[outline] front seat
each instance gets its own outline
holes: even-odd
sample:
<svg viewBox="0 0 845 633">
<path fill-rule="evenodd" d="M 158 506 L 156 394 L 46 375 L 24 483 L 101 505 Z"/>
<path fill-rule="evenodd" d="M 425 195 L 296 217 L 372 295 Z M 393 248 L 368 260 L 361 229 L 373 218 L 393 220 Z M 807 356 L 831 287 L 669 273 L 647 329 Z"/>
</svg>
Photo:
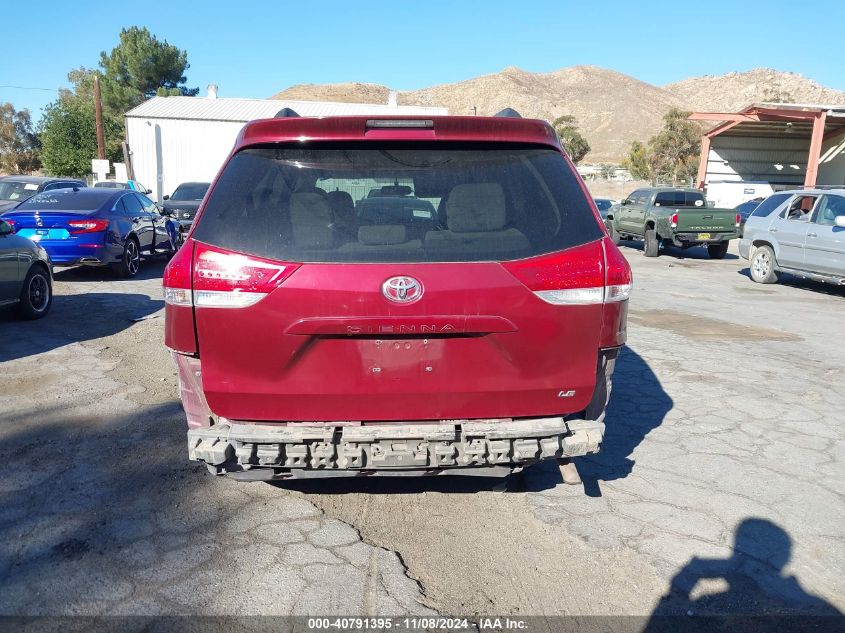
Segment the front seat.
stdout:
<svg viewBox="0 0 845 633">
<path fill-rule="evenodd" d="M 348 192 L 337 190 L 328 193 L 327 198 L 333 212 L 337 229 L 340 233 L 350 240 L 357 240 L 358 230 L 355 205 L 351 195 Z"/>
<path fill-rule="evenodd" d="M 457 185 L 450 191 L 446 204 L 447 230 L 429 231 L 425 237 L 425 248 L 430 254 L 451 259 L 470 259 L 479 258 L 504 259 L 525 256 L 530 252 L 530 243 L 525 234 L 515 228 L 508 227 L 507 207 L 503 189 L 499 183 L 473 183 Z"/>
<path fill-rule="evenodd" d="M 323 194 L 316 192 L 298 192 L 291 195 L 290 202 L 290 215 L 291 231 L 294 247 L 298 249 L 309 250 L 322 250 L 335 248 L 337 244 L 337 233 L 333 227 L 334 221 L 334 216 L 327 199 Z"/>
</svg>

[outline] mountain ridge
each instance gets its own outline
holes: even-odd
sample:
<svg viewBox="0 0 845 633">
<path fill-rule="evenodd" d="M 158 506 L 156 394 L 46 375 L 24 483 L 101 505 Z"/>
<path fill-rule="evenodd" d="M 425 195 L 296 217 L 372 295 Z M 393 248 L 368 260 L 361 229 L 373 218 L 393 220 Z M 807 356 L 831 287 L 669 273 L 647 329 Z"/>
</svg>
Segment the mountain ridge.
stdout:
<svg viewBox="0 0 845 633">
<path fill-rule="evenodd" d="M 672 107 L 698 111 L 736 111 L 752 103 L 775 101 L 845 105 L 845 92 L 834 90 L 796 73 L 766 68 L 724 74 L 693 77 L 661 86 L 654 85 L 617 71 L 591 65 L 578 65 L 538 74 L 511 65 L 499 72 L 414 90 L 396 92 L 399 105 L 443 106 L 449 109 L 450 114 L 491 115 L 506 107 L 512 107 L 526 117 L 553 120 L 564 113 L 575 116 L 592 149 L 585 162 L 621 162 L 634 140 L 646 141 L 662 128 L 662 115 Z M 359 82 L 329 84 L 298 84 L 282 90 L 271 98 L 366 103 L 386 103 L 392 88 L 378 84 Z"/>
</svg>

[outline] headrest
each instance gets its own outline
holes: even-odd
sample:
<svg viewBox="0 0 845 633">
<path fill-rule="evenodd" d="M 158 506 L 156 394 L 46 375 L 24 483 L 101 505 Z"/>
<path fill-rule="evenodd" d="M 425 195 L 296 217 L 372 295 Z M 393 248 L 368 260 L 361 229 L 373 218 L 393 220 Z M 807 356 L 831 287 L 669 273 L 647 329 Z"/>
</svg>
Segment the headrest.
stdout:
<svg viewBox="0 0 845 633">
<path fill-rule="evenodd" d="M 358 234 L 358 239 L 360 243 L 367 245 L 390 245 L 403 243 L 407 241 L 407 234 L 405 225 L 370 225 L 359 227 Z"/>
<path fill-rule="evenodd" d="M 327 197 L 329 201 L 332 205 L 335 212 L 341 211 L 345 213 L 350 213 L 354 214 L 355 210 L 355 205 L 351 195 L 347 192 L 338 190 L 328 192 Z"/>
<path fill-rule="evenodd" d="M 331 248 L 335 246 L 336 235 L 331 227 L 333 216 L 331 208 L 325 196 L 318 193 L 300 193 L 292 194 L 290 200 L 290 218 L 294 245 L 300 248 Z"/>
<path fill-rule="evenodd" d="M 448 229 L 457 233 L 501 231 L 507 224 L 505 198 L 501 185 L 497 183 L 458 184 L 451 190 L 446 204 L 447 222 Z"/>
</svg>

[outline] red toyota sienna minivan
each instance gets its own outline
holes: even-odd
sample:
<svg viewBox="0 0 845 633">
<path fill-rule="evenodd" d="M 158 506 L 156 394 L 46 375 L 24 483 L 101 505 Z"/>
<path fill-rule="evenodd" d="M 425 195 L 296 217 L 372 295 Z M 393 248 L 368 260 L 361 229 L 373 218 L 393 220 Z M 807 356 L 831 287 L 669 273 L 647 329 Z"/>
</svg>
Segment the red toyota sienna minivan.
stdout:
<svg viewBox="0 0 845 633">
<path fill-rule="evenodd" d="M 585 187 L 547 122 L 505 117 L 355 117 L 309 118 L 286 117 L 247 123 L 203 203 L 188 238 L 165 270 L 166 342 L 177 364 L 182 401 L 187 415 L 189 456 L 218 474 L 258 480 L 308 476 L 437 473 L 480 467 L 490 472 L 517 469 L 543 459 L 564 459 L 599 451 L 614 359 L 625 341 L 627 301 L 632 283 L 630 266 L 607 236 Z"/>
</svg>

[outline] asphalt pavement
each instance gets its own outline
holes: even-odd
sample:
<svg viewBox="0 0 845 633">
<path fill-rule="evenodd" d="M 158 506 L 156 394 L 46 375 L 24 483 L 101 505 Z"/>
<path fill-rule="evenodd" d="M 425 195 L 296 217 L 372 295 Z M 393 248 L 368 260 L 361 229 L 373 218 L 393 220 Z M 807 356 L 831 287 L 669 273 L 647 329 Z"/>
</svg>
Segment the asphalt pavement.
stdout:
<svg viewBox="0 0 845 633">
<path fill-rule="evenodd" d="M 754 285 L 734 248 L 726 260 L 712 261 L 699 249 L 646 259 L 636 244 L 622 245 L 636 275 L 629 317 L 629 341 L 617 366 L 603 453 L 576 460 L 584 485 L 563 485 L 556 464 L 542 464 L 504 481 L 485 478 L 327 480 L 278 484 L 240 483 L 214 477 L 187 459 L 184 418 L 176 394 L 175 369 L 163 345 L 162 262 L 149 263 L 137 279 L 122 282 L 99 270 L 71 269 L 57 272 L 53 312 L 43 321 L 21 322 L 0 313 L 0 455 L 0 615 L 226 614 L 375 615 L 434 614 L 593 615 L 827 613 L 845 610 L 843 415 L 845 408 L 845 347 L 841 342 L 845 291 L 798 279 L 771 286 Z"/>
</svg>

